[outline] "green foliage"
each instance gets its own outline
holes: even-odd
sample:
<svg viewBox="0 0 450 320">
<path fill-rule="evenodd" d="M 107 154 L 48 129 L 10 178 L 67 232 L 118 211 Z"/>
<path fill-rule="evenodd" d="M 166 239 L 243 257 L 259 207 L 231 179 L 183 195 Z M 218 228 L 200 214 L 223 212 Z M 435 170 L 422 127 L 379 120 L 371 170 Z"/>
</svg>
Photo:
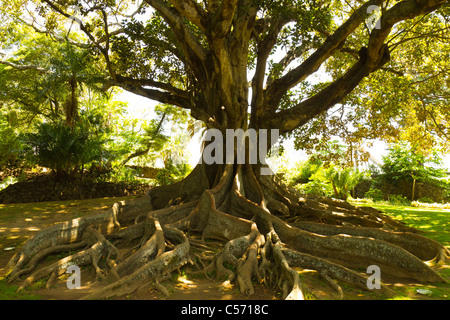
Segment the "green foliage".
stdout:
<svg viewBox="0 0 450 320">
<path fill-rule="evenodd" d="M 439 158 L 437 152 L 430 155 L 425 155 L 415 148 L 406 143 L 399 143 L 390 147 L 388 155 L 383 158 L 383 163 L 382 170 L 386 178 L 394 181 L 402 179 L 411 178 L 417 180 L 431 180 L 445 176 L 445 170 L 435 167 L 441 164 L 441 160 Z"/>
<path fill-rule="evenodd" d="M 426 196 L 419 198 L 417 201 L 421 203 L 434 203 L 434 201 L 429 197 Z"/>
<path fill-rule="evenodd" d="M 88 127 L 82 125 L 72 128 L 60 121 L 55 123 L 42 123 L 37 126 L 37 131 L 33 133 L 29 133 L 23 136 L 23 141 L 28 147 L 28 155 L 30 162 L 35 161 L 37 165 L 50 168 L 55 172 L 57 176 L 72 175 L 82 172 L 84 167 L 95 162 L 100 163 L 103 159 L 103 150 L 102 146 L 105 142 L 101 136 L 96 135 L 91 133 Z"/>
<path fill-rule="evenodd" d="M 134 169 L 124 166 L 117 166 L 112 168 L 112 170 L 108 171 L 105 173 L 99 176 L 98 179 L 103 181 L 118 182 L 135 182 L 137 181 L 136 177 L 137 173 Z"/>
<path fill-rule="evenodd" d="M 388 202 L 393 205 L 408 206 L 412 205 L 411 204 L 411 201 L 407 198 L 405 196 L 399 195 L 388 195 Z"/>
<path fill-rule="evenodd" d="M 325 173 L 323 175 L 327 182 L 330 183 L 333 189 L 335 197 L 341 199 L 346 200 L 350 193 L 350 192 L 364 176 L 364 174 L 358 170 L 353 168 L 340 168 L 333 166 L 323 171 Z"/>
<path fill-rule="evenodd" d="M 191 172 L 192 168 L 187 164 L 175 164 L 170 160 L 158 173 L 156 177 L 156 181 L 158 185 L 166 185 L 171 184 L 178 181 L 187 176 Z"/>
<path fill-rule="evenodd" d="M 297 163 L 293 169 L 286 172 L 290 174 L 286 177 L 290 185 L 300 184 L 304 184 L 310 182 L 310 179 L 314 173 L 315 173 L 320 169 L 322 165 L 322 161 L 318 160 L 310 160 Z"/>
<path fill-rule="evenodd" d="M 90 99 L 94 93 L 101 93 L 104 80 L 101 64 L 89 50 L 72 45 L 67 37 L 60 41 L 55 41 L 46 35 L 39 33 L 34 33 L 31 27 L 10 23 L 13 30 L 1 48 L 9 53 L 7 61 L 19 66 L 25 65 L 30 67 L 22 69 L 0 64 L 0 93 L 0 105 L 4 104 L 5 110 L 13 110 L 16 114 L 19 122 L 29 122 L 38 120 L 55 121 L 63 118 L 70 127 L 79 119 L 79 113 L 85 103 L 85 98 Z"/>
<path fill-rule="evenodd" d="M 449 140 L 450 134 L 448 125 L 450 118 L 449 89 L 450 85 L 448 75 L 449 38 L 441 36 L 448 29 L 448 5 L 441 10 L 422 16 L 400 22 L 393 30 L 387 40 L 390 50 L 390 60 L 384 67 L 365 78 L 344 100 L 341 106 L 337 106 L 309 122 L 293 134 L 300 149 L 313 150 L 318 145 L 331 140 L 333 136 L 339 137 L 348 145 L 357 145 L 364 141 L 375 139 L 380 139 L 388 143 L 406 141 L 417 145 L 417 149 L 426 152 L 436 148 L 444 152 L 449 152 Z M 326 62 L 326 70 L 333 80 L 341 76 L 347 68 L 353 64 L 358 55 L 340 51 Z M 368 30 L 360 27 L 345 45 L 356 49 L 367 45 L 364 35 Z"/>
<path fill-rule="evenodd" d="M 381 190 L 371 187 L 365 194 L 365 198 L 370 199 L 374 201 L 382 201 L 384 198 L 384 196 Z"/>
<path fill-rule="evenodd" d="M 0 300 L 42 300 L 42 297 L 38 295 L 32 293 L 26 292 L 27 291 L 23 292 L 18 291 L 18 286 L 9 285 L 5 279 L 0 279 Z"/>
<path fill-rule="evenodd" d="M 20 180 L 14 177 L 8 176 L 10 177 L 6 177 L 4 180 L 0 181 L 0 190 L 2 190 L 6 188 L 10 185 L 15 183 L 19 181 Z"/>
<path fill-rule="evenodd" d="M 366 175 L 365 173 L 353 168 L 346 168 L 334 165 L 325 166 L 321 160 L 315 159 L 300 163 L 299 167 L 296 168 L 294 176 L 287 178 L 290 180 L 290 184 L 295 186 L 300 192 L 317 195 L 333 197 L 345 200 L 356 186 Z"/>
<path fill-rule="evenodd" d="M 331 185 L 322 180 L 318 179 L 315 179 L 305 184 L 299 184 L 294 187 L 301 193 L 314 195 L 326 197 L 331 197 L 333 193 L 333 191 Z"/>
<path fill-rule="evenodd" d="M 428 155 L 422 153 L 421 151 L 407 143 L 401 143 L 390 146 L 388 155 L 383 158 L 382 174 L 379 176 L 378 180 L 382 183 L 397 185 L 399 181 L 410 181 L 412 186 L 411 194 L 406 195 L 414 201 L 415 193 L 415 186 L 417 181 L 430 183 L 438 186 L 445 187 L 445 185 L 439 179 L 446 175 L 445 169 L 439 168 L 441 164 L 441 160 L 436 152 Z"/>
<path fill-rule="evenodd" d="M 5 167 L 9 167 L 14 166 L 21 161 L 22 155 L 21 151 L 23 147 L 20 140 L 18 137 L 14 128 L 0 110 L 0 168 Z"/>
</svg>

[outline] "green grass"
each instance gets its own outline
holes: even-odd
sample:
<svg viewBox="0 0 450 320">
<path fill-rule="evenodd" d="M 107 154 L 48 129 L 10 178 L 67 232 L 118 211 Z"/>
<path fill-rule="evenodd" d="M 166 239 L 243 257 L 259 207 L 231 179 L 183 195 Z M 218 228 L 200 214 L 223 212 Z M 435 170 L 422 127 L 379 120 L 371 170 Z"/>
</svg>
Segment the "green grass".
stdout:
<svg viewBox="0 0 450 320">
<path fill-rule="evenodd" d="M 394 219 L 402 221 L 407 225 L 415 228 L 421 231 L 425 232 L 425 236 L 437 241 L 450 248 L 450 209 L 443 209 L 425 208 L 406 206 L 376 203 L 372 203 L 370 204 L 354 204 L 357 206 L 367 206 L 375 208 L 383 212 Z"/>
<path fill-rule="evenodd" d="M 380 210 L 387 215 L 397 220 L 402 221 L 408 226 L 413 227 L 424 232 L 423 235 L 440 243 L 449 248 L 450 248 L 450 209 L 425 208 L 382 203 L 370 203 L 366 204 L 358 203 L 352 203 L 357 206 L 368 206 Z M 429 299 L 450 300 L 450 283 L 442 283 L 436 284 L 410 285 L 395 289 L 399 294 L 398 299 L 407 299 L 410 297 L 418 298 L 417 289 L 426 289 L 432 292 L 429 296 L 420 296 L 424 299 Z M 450 268 L 447 266 L 442 266 L 437 270 L 439 274 L 449 281 L 450 277 Z"/>
<path fill-rule="evenodd" d="M 17 290 L 18 286 L 13 286 L 6 284 L 6 280 L 0 280 L 0 300 L 40 300 L 41 298 L 40 296 L 32 294 L 25 292 L 17 292 Z"/>
</svg>

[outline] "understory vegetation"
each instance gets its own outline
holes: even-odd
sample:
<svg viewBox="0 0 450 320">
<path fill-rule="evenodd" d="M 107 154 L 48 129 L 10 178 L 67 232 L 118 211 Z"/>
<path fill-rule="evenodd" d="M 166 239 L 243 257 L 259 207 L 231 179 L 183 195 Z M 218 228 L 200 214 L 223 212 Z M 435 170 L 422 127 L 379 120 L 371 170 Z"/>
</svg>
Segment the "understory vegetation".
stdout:
<svg viewBox="0 0 450 320">
<path fill-rule="evenodd" d="M 349 199 L 359 203 L 387 203 L 395 205 L 408 205 L 428 207 L 448 208 L 450 200 L 450 176 L 447 169 L 440 167 L 443 163 L 436 152 L 429 158 L 417 154 L 412 147 L 403 143 L 391 145 L 387 154 L 383 158 L 382 166 L 369 165 L 369 169 L 361 169 L 349 166 L 343 151 L 337 154 L 329 151 L 322 151 L 320 155 L 314 153 L 306 160 L 299 162 L 292 168 L 279 167 L 278 174 L 286 183 L 302 193 L 345 200 Z M 346 146 L 340 144 L 340 149 L 345 150 Z"/>
</svg>

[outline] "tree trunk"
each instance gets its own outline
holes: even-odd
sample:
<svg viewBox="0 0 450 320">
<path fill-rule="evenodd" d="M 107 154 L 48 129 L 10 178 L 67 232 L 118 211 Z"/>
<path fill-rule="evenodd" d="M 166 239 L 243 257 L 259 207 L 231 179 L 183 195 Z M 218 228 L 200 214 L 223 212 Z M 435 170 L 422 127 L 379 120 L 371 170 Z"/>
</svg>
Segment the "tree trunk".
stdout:
<svg viewBox="0 0 450 320">
<path fill-rule="evenodd" d="M 22 281 L 21 289 L 44 277 L 49 277 L 50 283 L 71 264 L 83 265 L 93 264 L 99 278 L 109 277 L 109 283 L 84 298 L 97 299 L 125 295 L 144 285 L 152 285 L 164 291 L 159 281 L 189 263 L 200 272 L 213 272 L 226 285 L 235 282 L 243 294 L 250 295 L 254 292 L 252 280 L 257 280 L 282 293 L 283 299 L 303 299 L 302 285 L 295 269 L 300 268 L 317 270 L 342 297 L 342 289 L 333 279 L 367 290 L 367 275 L 363 272 L 372 264 L 380 267 L 382 277 L 389 275 L 411 278 L 424 282 L 441 282 L 445 280 L 422 261 L 429 260 L 446 261 L 449 251 L 437 242 L 418 235 L 416 231 L 372 208 L 358 208 L 339 200 L 315 198 L 299 194 L 285 186 L 272 175 L 261 175 L 262 163 L 198 164 L 188 177 L 176 184 L 149 189 L 145 197 L 115 204 L 109 211 L 77 219 L 42 230 L 26 243 L 8 264 L 8 281 Z M 40 260 L 53 252 L 86 247 L 90 248 L 75 253 L 48 267 L 35 270 Z M 220 253 L 207 257 L 209 244 L 205 239 L 216 239 L 222 243 Z M 381 286 L 382 291 L 391 292 L 387 287 Z M 128 253 L 122 254 L 126 248 Z"/>
</svg>

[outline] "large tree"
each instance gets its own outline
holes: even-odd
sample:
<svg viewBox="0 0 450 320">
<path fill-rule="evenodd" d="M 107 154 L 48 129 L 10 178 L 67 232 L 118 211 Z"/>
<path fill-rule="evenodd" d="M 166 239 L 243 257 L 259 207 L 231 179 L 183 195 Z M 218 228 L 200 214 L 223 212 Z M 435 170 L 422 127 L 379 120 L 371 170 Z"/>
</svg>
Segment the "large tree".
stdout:
<svg viewBox="0 0 450 320">
<path fill-rule="evenodd" d="M 420 25 L 424 16 L 432 18 L 437 24 L 446 23 L 447 1 L 440 0 L 366 1 L 310 1 L 214 0 L 207 1 L 147 0 L 132 12 L 125 1 L 44 1 L 20 8 L 6 6 L 12 16 L 59 41 L 74 29 L 62 30 L 60 22 L 65 19 L 75 23 L 80 36 L 69 41 L 74 45 L 90 49 L 93 55 L 101 57 L 105 72 L 105 87 L 117 86 L 144 97 L 190 110 L 192 116 L 222 135 L 225 141 L 227 129 L 253 130 L 262 137 L 263 129 L 276 130 L 283 136 L 298 130 L 346 98 L 367 77 L 382 70 L 391 59 L 390 40 L 402 31 L 402 23 L 409 22 Z M 374 209 L 354 207 L 343 201 L 311 198 L 297 194 L 282 184 L 272 175 L 263 174 L 264 161 L 252 162 L 248 151 L 244 162 L 239 161 L 239 147 L 234 147 L 233 161 L 198 164 L 189 176 L 178 183 L 149 190 L 145 198 L 115 205 L 112 209 L 45 229 L 27 242 L 8 264 L 10 281 L 29 273 L 22 287 L 50 274 L 49 284 L 72 264 L 93 264 L 99 277 L 106 273 L 114 281 L 85 298 L 100 298 L 128 293 L 147 283 L 153 283 L 160 289 L 159 280 L 189 262 L 200 265 L 209 242 L 201 242 L 206 238 L 220 239 L 225 244 L 204 271 L 213 271 L 228 283 L 235 280 L 243 294 L 253 293 L 252 278 L 281 289 L 283 298 L 303 298 L 301 286 L 295 267 L 315 269 L 335 288 L 342 293 L 334 278 L 367 290 L 366 277 L 359 271 L 371 265 L 379 266 L 382 274 L 413 278 L 425 282 L 446 281 L 423 261 L 433 259 L 445 261 L 449 252 L 446 248 Z M 347 52 L 353 59 L 340 64 L 341 69 L 332 81 L 302 90 L 311 76 L 332 59 Z M 89 247 L 46 267 L 35 270 L 38 260 L 56 251 L 85 247 Z M 215 135 L 216 140 L 207 142 L 204 149 L 209 159 L 226 152 L 217 148 L 219 137 Z M 118 253 L 130 243 L 136 244 L 126 256 Z M 373 25 L 373 10 L 382 13 L 377 23 Z M 284 56 L 273 62 L 274 52 Z M 265 141 L 269 146 L 275 141 Z"/>
</svg>

